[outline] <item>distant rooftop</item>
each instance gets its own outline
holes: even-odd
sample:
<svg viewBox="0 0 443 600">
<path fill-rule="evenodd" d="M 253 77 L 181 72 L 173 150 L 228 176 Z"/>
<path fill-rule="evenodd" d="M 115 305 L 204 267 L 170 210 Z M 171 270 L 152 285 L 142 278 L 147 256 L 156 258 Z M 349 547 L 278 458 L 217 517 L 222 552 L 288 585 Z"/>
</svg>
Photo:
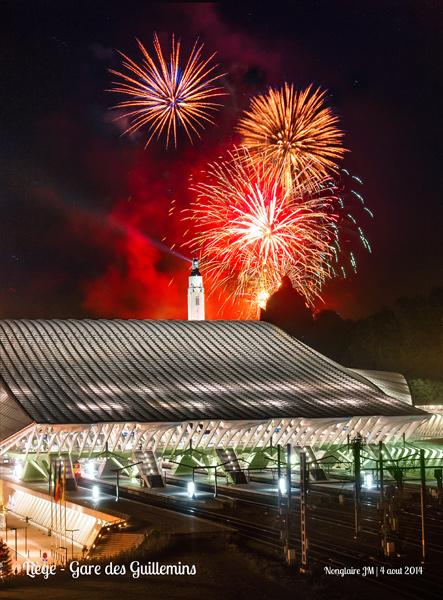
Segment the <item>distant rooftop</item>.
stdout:
<svg viewBox="0 0 443 600">
<path fill-rule="evenodd" d="M 373 383 L 388 395 L 411 405 L 413 404 L 412 400 L 411 391 L 405 378 L 401 373 L 373 370 L 350 369 L 351 372 L 357 373 Z"/>
</svg>

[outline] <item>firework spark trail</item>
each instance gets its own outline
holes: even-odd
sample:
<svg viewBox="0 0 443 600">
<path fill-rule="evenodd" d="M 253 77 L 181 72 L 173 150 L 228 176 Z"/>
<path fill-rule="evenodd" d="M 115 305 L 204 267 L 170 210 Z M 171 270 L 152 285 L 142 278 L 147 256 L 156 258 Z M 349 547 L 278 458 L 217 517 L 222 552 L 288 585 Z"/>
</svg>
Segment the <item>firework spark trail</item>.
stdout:
<svg viewBox="0 0 443 600">
<path fill-rule="evenodd" d="M 197 195 L 186 218 L 194 221 L 196 235 L 187 245 L 204 256 L 205 270 L 213 282 L 213 289 L 222 286 L 230 290 L 232 299 L 242 297 L 249 301 L 253 309 L 278 288 L 283 275 L 288 274 L 294 286 L 311 303 L 319 293 L 323 284 L 332 274 L 330 264 L 334 259 L 333 245 L 336 241 L 336 216 L 333 211 L 333 196 L 329 187 L 323 196 L 319 187 L 316 194 L 307 193 L 302 186 L 289 190 L 267 171 L 263 161 L 248 160 L 248 151 L 236 149 L 227 160 L 209 165 L 205 180 L 192 186 Z"/>
<path fill-rule="evenodd" d="M 286 188 L 303 183 L 315 190 L 316 184 L 337 168 L 337 163 L 343 156 L 346 151 L 342 145 L 343 132 L 338 128 L 338 119 L 325 104 L 325 92 L 310 86 L 303 91 L 297 91 L 292 85 L 286 84 L 279 90 L 269 88 L 267 94 L 254 97 L 251 101 L 250 108 L 239 122 L 237 129 L 242 136 L 242 144 L 249 149 L 252 158 L 258 161 L 265 161 L 269 170 L 279 179 Z"/>
<path fill-rule="evenodd" d="M 341 168 L 334 178 L 325 183 L 333 188 L 336 199 L 335 211 L 337 215 L 337 238 L 334 250 L 336 254 L 336 266 L 341 275 L 346 279 L 349 262 L 352 272 L 357 273 L 357 260 L 354 252 L 355 242 L 359 241 L 362 247 L 368 252 L 372 252 L 371 246 L 361 225 L 362 218 L 374 217 L 373 212 L 365 205 L 365 201 L 362 195 L 354 189 L 355 184 L 362 186 L 363 182 L 360 178 L 350 174 L 346 169 Z"/>
<path fill-rule="evenodd" d="M 118 77 L 118 81 L 113 81 L 114 87 L 108 91 L 131 97 L 112 108 L 123 109 L 124 113 L 117 118 L 129 118 L 130 124 L 124 133 L 132 133 L 146 126 L 150 133 L 146 147 L 156 135 L 158 140 L 163 133 L 166 137 L 166 148 L 172 139 L 177 147 L 177 129 L 181 125 L 192 143 L 194 134 L 200 138 L 199 128 L 204 129 L 204 123 L 214 123 L 210 115 L 222 105 L 212 99 L 228 94 L 214 83 L 224 75 L 215 73 L 218 65 L 211 64 L 215 53 L 206 59 L 202 58 L 203 44 L 199 45 L 197 40 L 184 67 L 180 63 L 181 43 L 173 38 L 169 62 L 165 58 L 158 38 L 155 33 L 153 43 L 157 59 L 156 63 L 141 42 L 136 40 L 143 57 L 140 65 L 126 55 L 120 52 L 126 72 L 110 70 L 112 74 Z"/>
</svg>

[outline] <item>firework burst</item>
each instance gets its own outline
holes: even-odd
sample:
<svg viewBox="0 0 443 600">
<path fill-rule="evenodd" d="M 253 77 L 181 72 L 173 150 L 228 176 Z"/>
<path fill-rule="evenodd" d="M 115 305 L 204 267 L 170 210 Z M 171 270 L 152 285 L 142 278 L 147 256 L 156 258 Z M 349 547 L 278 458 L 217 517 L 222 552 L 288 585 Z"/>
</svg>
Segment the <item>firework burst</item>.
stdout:
<svg viewBox="0 0 443 600">
<path fill-rule="evenodd" d="M 362 180 L 342 167 L 332 179 L 325 181 L 325 188 L 330 187 L 335 196 L 335 204 L 334 211 L 337 215 L 336 230 L 336 243 L 333 248 L 336 260 L 331 265 L 335 276 L 346 278 L 348 274 L 357 273 L 357 263 L 356 248 L 358 244 L 367 252 L 372 253 L 371 246 L 366 236 L 362 223 L 374 217 L 373 213 L 366 205 L 361 189 L 363 185 Z"/>
<path fill-rule="evenodd" d="M 307 193 L 302 186 L 288 190 L 264 166 L 264 162 L 249 159 L 249 152 L 242 150 L 230 154 L 228 160 L 209 165 L 205 180 L 192 186 L 197 195 L 187 217 L 195 222 L 195 232 L 193 240 L 188 245 L 204 256 L 205 270 L 213 283 L 212 289 L 222 286 L 230 291 L 232 299 L 243 298 L 255 312 L 279 286 L 283 275 L 288 274 L 294 286 L 310 304 L 319 293 L 323 284 L 331 275 L 330 263 L 334 257 L 333 246 L 336 238 L 335 215 L 333 211 L 333 197 L 329 187 L 326 195 Z"/>
<path fill-rule="evenodd" d="M 343 132 L 338 128 L 338 119 L 325 104 L 325 92 L 310 86 L 302 91 L 298 91 L 291 85 L 285 83 L 284 87 L 278 90 L 270 88 L 266 94 L 255 97 L 251 100 L 250 110 L 245 112 L 245 116 L 239 122 L 237 129 L 242 136 L 242 142 L 249 150 L 252 157 L 259 161 L 264 160 L 270 170 L 281 182 L 287 188 L 301 184 L 315 189 L 316 185 L 336 168 L 337 161 L 342 158 L 345 151 L 342 145 Z"/>
<path fill-rule="evenodd" d="M 119 79 L 113 82 L 114 87 L 109 91 L 130 97 L 113 107 L 125 110 L 119 118 L 128 118 L 130 123 L 125 133 L 132 133 L 146 126 L 150 133 L 146 147 L 156 135 L 158 140 L 164 134 L 167 148 L 172 139 L 177 146 L 177 129 L 182 127 L 191 141 L 194 135 L 200 137 L 199 129 L 203 129 L 205 123 L 214 123 L 210 115 L 221 105 L 213 100 L 227 93 L 215 83 L 224 75 L 216 73 L 217 65 L 212 64 L 215 53 L 205 60 L 202 56 L 203 45 L 196 41 L 186 63 L 181 63 L 181 44 L 172 37 L 172 45 L 169 61 L 164 56 L 158 37 L 154 35 L 154 47 L 157 61 L 151 57 L 141 42 L 136 40 L 143 57 L 139 65 L 125 54 L 120 53 L 125 71 L 109 70 Z"/>
</svg>

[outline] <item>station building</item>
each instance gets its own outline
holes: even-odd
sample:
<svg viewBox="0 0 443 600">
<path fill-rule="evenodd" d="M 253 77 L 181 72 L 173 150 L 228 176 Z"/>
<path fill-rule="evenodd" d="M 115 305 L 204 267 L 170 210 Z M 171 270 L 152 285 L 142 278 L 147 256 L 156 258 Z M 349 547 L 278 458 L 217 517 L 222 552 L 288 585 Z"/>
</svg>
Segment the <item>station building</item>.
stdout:
<svg viewBox="0 0 443 600">
<path fill-rule="evenodd" d="M 190 321 L 114 320 L 0 320 L 0 456 L 12 457 L 22 463 L 21 474 L 22 479 L 48 478 L 51 457 L 63 456 L 75 461 L 111 455 L 118 464 L 135 463 L 142 455 L 150 462 L 139 469 L 147 484 L 152 485 L 161 478 L 162 461 L 172 460 L 177 470 L 184 455 L 202 466 L 226 462 L 224 453 L 229 452 L 236 470 L 241 470 L 240 459 L 250 464 L 264 464 L 278 445 L 291 444 L 295 449 L 306 448 L 314 458 L 332 449 L 339 449 L 358 434 L 371 446 L 381 441 L 392 446 L 443 436 L 442 417 L 413 406 L 405 379 L 396 374 L 350 370 L 336 363 L 269 323 L 254 321 L 205 321 L 202 277 L 194 260 L 188 296 Z"/>
</svg>

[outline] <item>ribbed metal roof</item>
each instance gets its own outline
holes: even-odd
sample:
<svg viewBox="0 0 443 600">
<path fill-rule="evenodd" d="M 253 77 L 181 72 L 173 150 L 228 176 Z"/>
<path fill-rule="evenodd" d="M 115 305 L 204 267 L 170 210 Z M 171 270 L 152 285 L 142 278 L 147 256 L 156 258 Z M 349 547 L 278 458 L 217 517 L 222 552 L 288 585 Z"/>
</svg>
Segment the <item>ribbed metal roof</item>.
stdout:
<svg viewBox="0 0 443 600">
<path fill-rule="evenodd" d="M 412 405 L 413 403 L 411 393 L 406 378 L 401 373 L 382 371 L 354 369 L 350 369 L 351 372 L 361 375 L 381 389 L 384 393 L 405 403 Z"/>
<path fill-rule="evenodd" d="M 3 386 L 33 420 L 40 423 L 135 422 L 171 422 L 200 419 L 242 420 L 299 417 L 332 417 L 370 415 L 411 415 L 424 413 L 387 396 L 374 385 L 352 375 L 345 369 L 268 323 L 250 321 L 37 320 L 2 320 L 0 324 L 1 375 Z"/>
</svg>

